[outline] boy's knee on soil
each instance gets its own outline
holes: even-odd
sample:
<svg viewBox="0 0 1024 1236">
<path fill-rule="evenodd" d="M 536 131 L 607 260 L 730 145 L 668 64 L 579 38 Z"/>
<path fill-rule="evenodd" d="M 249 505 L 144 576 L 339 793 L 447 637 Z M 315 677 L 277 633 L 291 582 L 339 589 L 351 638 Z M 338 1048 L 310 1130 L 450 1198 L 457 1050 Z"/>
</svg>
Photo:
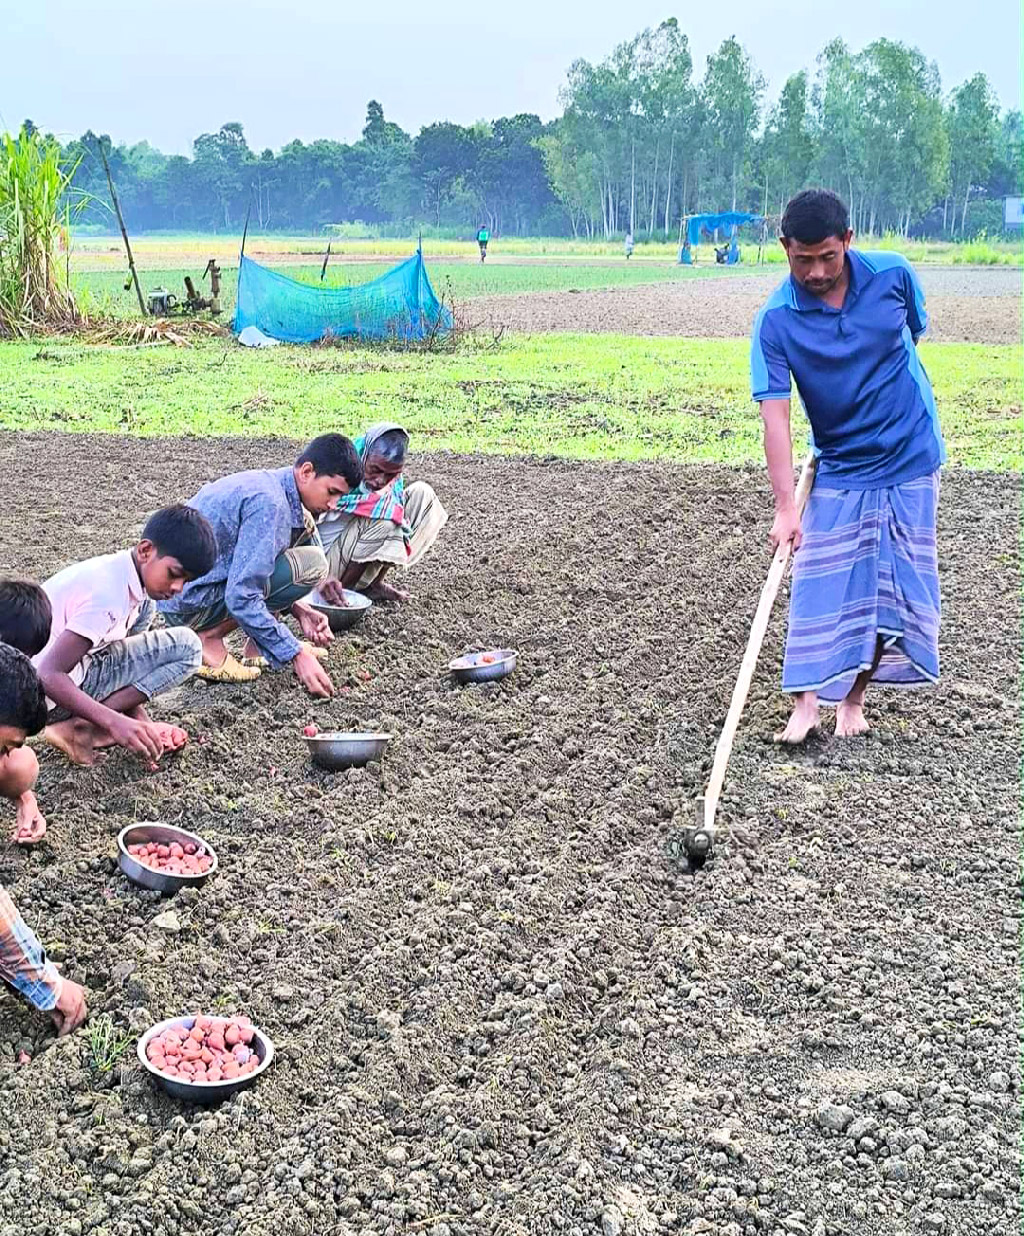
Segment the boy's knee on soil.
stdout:
<svg viewBox="0 0 1024 1236">
<path fill-rule="evenodd" d="M 33 788 L 38 778 L 39 768 L 36 754 L 29 747 L 19 747 L 0 757 L 0 795 L 13 799 L 19 797 Z"/>
<path fill-rule="evenodd" d="M 195 631 L 187 627 L 178 627 L 173 629 L 180 658 L 193 672 L 201 666 L 203 647 L 200 637 Z"/>
</svg>

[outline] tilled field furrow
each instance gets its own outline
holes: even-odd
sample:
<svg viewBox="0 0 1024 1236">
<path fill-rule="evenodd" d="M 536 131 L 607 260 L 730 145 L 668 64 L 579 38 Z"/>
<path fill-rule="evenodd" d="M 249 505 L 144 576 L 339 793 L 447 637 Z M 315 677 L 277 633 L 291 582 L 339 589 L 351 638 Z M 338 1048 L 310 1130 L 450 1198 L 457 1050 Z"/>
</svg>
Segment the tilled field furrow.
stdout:
<svg viewBox="0 0 1024 1236">
<path fill-rule="evenodd" d="M 775 614 L 730 768 L 720 817 L 728 827 L 714 860 L 691 874 L 670 851 L 701 790 L 767 564 L 768 486 L 761 472 L 661 466 L 593 465 L 439 455 L 416 457 L 411 471 L 433 481 L 453 516 L 437 548 L 409 578 L 414 601 L 401 611 L 379 607 L 329 654 L 339 696 L 314 705 L 288 677 L 268 675 L 249 688 L 189 684 L 157 707 L 189 727 L 194 743 L 153 776 L 116 752 L 98 770 L 73 772 L 44 752 L 41 794 L 50 833 L 37 853 L 0 853 L 0 877 L 70 974 L 89 983 L 92 1007 L 132 1030 L 181 1011 L 245 1011 L 276 1040 L 280 1057 L 255 1090 L 209 1113 L 173 1103 L 131 1061 L 107 1075 L 94 1071 L 87 1031 L 55 1044 L 21 1004 L 0 1004 L 0 1236 L 82 1232 L 219 1236 L 642 1234 L 765 1236 L 1001 1236 L 1018 1228 L 1017 966 L 1020 643 L 1016 578 L 1018 477 L 947 473 L 939 529 L 944 593 L 943 682 L 929 692 L 877 694 L 868 739 L 783 752 L 770 741 L 787 711 L 777 691 L 785 615 Z M 69 559 L 120 547 L 175 468 L 175 499 L 221 471 L 279 463 L 294 446 L 260 441 L 122 441 L 87 437 L 0 436 L 0 471 L 8 478 L 0 569 L 45 576 Z M 167 902 L 129 886 L 112 864 L 116 831 L 134 818 L 185 822 L 216 845 L 222 870 L 204 889 Z M 383 725 L 397 736 L 382 765 L 334 777 L 311 768 L 300 733 L 310 719 L 322 728 Z M 486 688 L 455 688 L 442 671 L 453 654 L 490 643 L 519 646 L 522 663 L 512 679 Z M 73 538 L 34 535 L 59 474 L 78 510 Z"/>
</svg>

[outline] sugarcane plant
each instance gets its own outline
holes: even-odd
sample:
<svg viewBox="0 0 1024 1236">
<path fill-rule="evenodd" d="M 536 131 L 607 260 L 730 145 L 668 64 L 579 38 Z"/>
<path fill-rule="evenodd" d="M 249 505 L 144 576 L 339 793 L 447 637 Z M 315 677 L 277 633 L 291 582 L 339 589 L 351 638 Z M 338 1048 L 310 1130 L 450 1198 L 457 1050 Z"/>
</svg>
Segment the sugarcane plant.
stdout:
<svg viewBox="0 0 1024 1236">
<path fill-rule="evenodd" d="M 56 139 L 23 127 L 16 137 L 8 133 L 0 135 L 0 336 L 23 336 L 42 330 L 66 329 L 79 319 L 70 283 L 67 259 L 71 222 L 85 204 L 86 196 L 71 185 L 78 163 L 66 160 Z"/>
</svg>

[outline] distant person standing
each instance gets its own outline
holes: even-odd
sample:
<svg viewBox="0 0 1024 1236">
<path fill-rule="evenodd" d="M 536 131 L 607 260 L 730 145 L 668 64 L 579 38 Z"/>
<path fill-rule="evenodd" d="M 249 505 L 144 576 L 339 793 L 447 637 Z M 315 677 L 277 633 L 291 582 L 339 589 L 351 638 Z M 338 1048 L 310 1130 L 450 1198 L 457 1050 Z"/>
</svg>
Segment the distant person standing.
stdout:
<svg viewBox="0 0 1024 1236">
<path fill-rule="evenodd" d="M 487 246 L 490 238 L 488 229 L 486 225 L 481 225 L 477 233 L 476 238 L 480 251 L 480 258 L 481 262 L 485 262 L 487 251 Z"/>
<path fill-rule="evenodd" d="M 634 248 L 634 241 L 632 232 L 630 229 L 626 234 L 624 243 L 625 257 L 627 261 L 629 260 L 632 255 Z"/>
<path fill-rule="evenodd" d="M 791 542 L 796 551 L 782 686 L 796 697 L 795 709 L 777 741 L 800 744 L 819 723 L 818 699 L 836 704 L 835 733 L 841 738 L 867 732 L 864 705 L 868 682 L 907 686 L 938 681 L 940 600 L 936 540 L 939 471 L 945 456 L 933 392 L 915 347 L 927 326 L 924 297 L 909 262 L 897 253 L 854 250 L 847 206 L 832 192 L 808 189 L 786 206 L 779 235 L 791 270 L 755 318 L 751 353 L 752 395 L 761 406 L 767 467 L 775 496 L 774 545 Z M 809 420 L 818 461 L 817 474 L 802 521 L 795 504 L 790 419 L 791 379 L 795 381 Z"/>
</svg>

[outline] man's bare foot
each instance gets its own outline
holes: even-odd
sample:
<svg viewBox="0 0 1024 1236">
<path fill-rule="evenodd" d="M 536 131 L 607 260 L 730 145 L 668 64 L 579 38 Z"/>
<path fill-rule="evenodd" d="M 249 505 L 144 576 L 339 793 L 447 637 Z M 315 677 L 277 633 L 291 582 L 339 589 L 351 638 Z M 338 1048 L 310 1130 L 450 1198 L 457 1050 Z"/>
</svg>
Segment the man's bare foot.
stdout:
<svg viewBox="0 0 1024 1236">
<path fill-rule="evenodd" d="M 223 665 L 228 655 L 228 650 L 222 637 L 205 637 L 201 634 L 202 652 L 202 665 L 212 668 L 218 668 Z"/>
<path fill-rule="evenodd" d="M 39 808 L 34 794 L 29 790 L 18 799 L 15 828 L 11 838 L 15 844 L 26 846 L 37 844 L 46 834 L 46 821 Z"/>
<path fill-rule="evenodd" d="M 73 763 L 83 766 L 92 766 L 100 759 L 99 746 L 109 745 L 109 737 L 105 731 L 98 731 L 92 724 L 79 718 L 70 719 L 47 726 L 43 735 L 46 742 L 64 753 Z"/>
<path fill-rule="evenodd" d="M 838 703 L 836 711 L 835 734 L 838 738 L 859 736 L 869 732 L 870 726 L 864 714 L 863 703 L 853 702 L 848 698 Z"/>
<path fill-rule="evenodd" d="M 820 724 L 820 715 L 816 697 L 812 696 L 798 696 L 794 710 L 785 728 L 774 736 L 774 742 L 789 745 L 798 745 L 804 742 L 810 733 L 818 729 Z"/>
<path fill-rule="evenodd" d="M 378 580 L 368 586 L 365 590 L 365 594 L 372 600 L 390 602 L 404 602 L 409 600 L 410 593 L 385 582 Z"/>
</svg>

